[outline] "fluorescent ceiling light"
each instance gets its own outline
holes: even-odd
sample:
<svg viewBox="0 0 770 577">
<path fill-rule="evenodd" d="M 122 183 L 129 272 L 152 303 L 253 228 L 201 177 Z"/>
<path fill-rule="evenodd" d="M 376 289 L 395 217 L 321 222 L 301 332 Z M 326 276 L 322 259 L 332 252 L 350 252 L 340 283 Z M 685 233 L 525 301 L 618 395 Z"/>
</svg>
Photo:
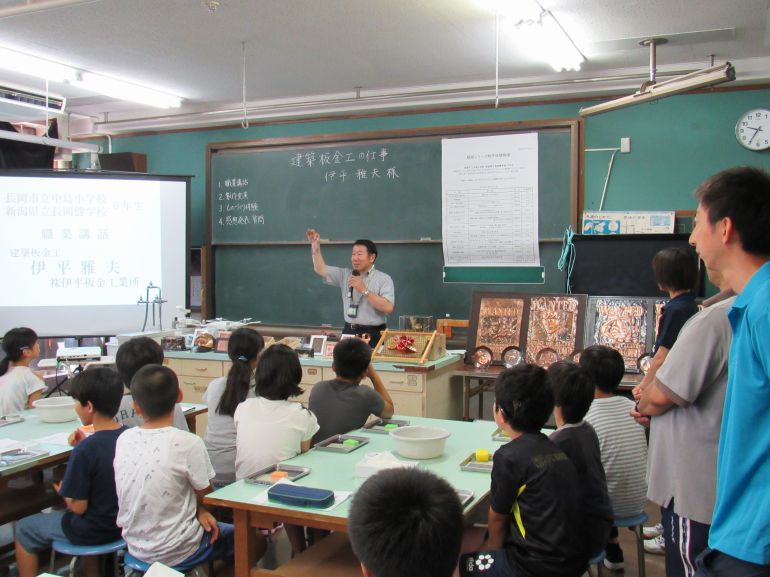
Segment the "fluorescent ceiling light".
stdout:
<svg viewBox="0 0 770 577">
<path fill-rule="evenodd" d="M 182 99 L 176 96 L 143 86 L 105 76 L 8 49 L 0 48 L 0 69 L 4 69 L 54 82 L 68 83 L 74 86 L 78 86 L 86 90 L 121 100 L 139 103 L 158 108 L 177 108 L 181 105 Z"/>
<path fill-rule="evenodd" d="M 44 145 L 75 151 L 92 152 L 101 152 L 101 146 L 95 144 L 82 142 L 77 142 L 73 141 L 21 133 L 5 130 L 0 130 L 0 139 L 4 139 Z"/>
<path fill-rule="evenodd" d="M 481 4 L 498 13 L 516 46 L 534 60 L 545 61 L 557 72 L 565 70 L 579 70 L 581 65 L 586 59 L 551 12 L 543 8 L 537 0 L 476 0 Z"/>
<path fill-rule="evenodd" d="M 653 84 L 645 83 L 640 90 L 633 94 L 593 106 L 580 109 L 579 114 L 583 116 L 587 116 L 638 104 L 689 91 L 735 80 L 735 69 L 729 61 L 724 64 L 704 69 L 679 77 L 662 82 Z"/>
<path fill-rule="evenodd" d="M 27 75 L 33 76 L 55 82 L 65 82 L 74 81 L 77 76 L 77 72 L 74 68 L 47 60 L 0 47 L 0 68 Z"/>
<path fill-rule="evenodd" d="M 118 99 L 139 103 L 158 108 L 178 108 L 181 104 L 181 98 L 131 83 L 88 72 L 83 72 L 77 84 L 85 89 Z"/>
</svg>

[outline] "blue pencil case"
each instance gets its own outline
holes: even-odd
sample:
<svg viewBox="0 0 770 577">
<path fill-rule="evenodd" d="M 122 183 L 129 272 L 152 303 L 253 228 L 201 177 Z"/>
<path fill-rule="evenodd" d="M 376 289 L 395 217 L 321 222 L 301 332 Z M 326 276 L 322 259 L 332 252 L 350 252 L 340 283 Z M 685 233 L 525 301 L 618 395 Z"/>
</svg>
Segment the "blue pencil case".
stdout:
<svg viewBox="0 0 770 577">
<path fill-rule="evenodd" d="M 268 499 L 274 501 L 293 506 L 319 508 L 326 508 L 334 503 L 334 494 L 331 490 L 307 487 L 283 483 L 276 483 L 268 489 Z"/>
</svg>

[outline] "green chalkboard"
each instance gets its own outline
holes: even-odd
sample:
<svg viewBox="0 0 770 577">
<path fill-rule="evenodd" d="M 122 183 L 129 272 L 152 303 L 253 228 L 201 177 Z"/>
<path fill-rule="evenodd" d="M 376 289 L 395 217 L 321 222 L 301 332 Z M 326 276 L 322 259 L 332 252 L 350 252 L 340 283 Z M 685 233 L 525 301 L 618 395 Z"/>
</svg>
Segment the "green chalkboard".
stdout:
<svg viewBox="0 0 770 577">
<path fill-rule="evenodd" d="M 511 286 L 511 291 L 528 287 L 537 292 L 563 292 L 563 275 L 555 269 L 560 246 L 555 242 L 577 218 L 578 121 L 570 120 L 545 123 L 518 123 L 421 129 L 396 134 L 389 132 L 210 144 L 207 199 L 209 260 L 208 267 L 207 315 L 231 318 L 250 317 L 273 323 L 342 323 L 340 290 L 325 286 L 313 272 L 304 231 L 313 227 L 333 243 L 323 245 L 327 263 L 345 267 L 349 262 L 351 241 L 366 237 L 380 243 L 378 266 L 395 278 L 397 299 L 392 325 L 400 314 L 431 314 L 439 318 L 448 313 L 457 318 L 467 318 L 473 290 L 501 290 L 501 285 L 468 284 L 446 285 L 443 277 L 441 174 L 441 138 L 518 132 L 538 132 L 539 236 L 541 240 L 541 262 L 545 267 L 545 284 Z"/>
<path fill-rule="evenodd" d="M 216 285 L 216 315 L 231 319 L 250 317 L 266 323 L 328 325 L 341 326 L 343 322 L 340 288 L 327 285 L 313 272 L 309 246 L 287 244 L 267 246 L 227 246 L 218 248 L 215 267 Z M 454 318 L 469 319 L 472 291 L 550 292 L 559 293 L 564 291 L 563 275 L 555 267 L 560 251 L 559 243 L 550 243 L 541 247 L 541 260 L 546 266 L 546 285 L 518 285 L 444 284 L 442 280 L 443 255 L 441 244 L 380 244 L 377 266 L 393 277 L 396 291 L 396 305 L 394 313 L 389 316 L 389 325 L 397 328 L 399 315 L 431 315 L 438 319 L 450 314 Z M 350 247 L 342 245 L 324 246 L 324 257 L 330 265 L 349 266 Z"/>
</svg>

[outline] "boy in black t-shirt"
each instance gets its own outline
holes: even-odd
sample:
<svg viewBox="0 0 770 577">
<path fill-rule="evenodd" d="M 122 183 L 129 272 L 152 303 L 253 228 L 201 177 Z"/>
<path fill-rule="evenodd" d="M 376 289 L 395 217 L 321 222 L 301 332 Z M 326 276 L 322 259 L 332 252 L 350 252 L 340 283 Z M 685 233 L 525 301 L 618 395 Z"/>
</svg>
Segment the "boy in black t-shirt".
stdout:
<svg viewBox="0 0 770 577">
<path fill-rule="evenodd" d="M 575 468 L 566 455 L 540 431 L 553 410 L 553 395 L 544 369 L 533 365 L 519 365 L 501 373 L 495 382 L 494 420 L 512 439 L 496 451 L 493 460 L 490 507 L 488 515 L 489 536 L 482 551 L 460 557 L 460 572 L 462 576 L 476 575 L 510 577 L 579 577 L 587 568 L 587 557 L 583 543 L 583 526 L 579 504 L 579 485 Z"/>
<path fill-rule="evenodd" d="M 72 382 L 70 393 L 75 400 L 75 410 L 84 425 L 93 425 L 94 433 L 81 441 L 75 446 L 69 459 L 64 479 L 60 484 L 54 484 L 54 488 L 64 499 L 67 509 L 33 515 L 23 519 L 17 524 L 15 546 L 19 577 L 32 577 L 38 574 L 38 552 L 48 548 L 54 540 L 67 540 L 77 545 L 92 545 L 112 542 L 120 538 L 121 531 L 116 524 L 118 508 L 113 465 L 116 441 L 126 428 L 113 420 L 123 396 L 123 384 L 115 371 L 101 366 L 80 373 Z M 86 573 L 96 575 L 93 557 L 87 557 Z"/>
<path fill-rule="evenodd" d="M 609 497 L 605 472 L 602 464 L 599 441 L 596 433 L 591 425 L 583 419 L 594 398 L 594 384 L 587 370 L 570 361 L 560 361 L 547 368 L 548 379 L 554 394 L 554 417 L 558 429 L 549 437 L 569 458 L 577 470 L 579 483 L 581 512 L 584 520 L 586 551 L 590 559 L 596 556 L 605 549 L 614 520 L 612 506 Z"/>
</svg>

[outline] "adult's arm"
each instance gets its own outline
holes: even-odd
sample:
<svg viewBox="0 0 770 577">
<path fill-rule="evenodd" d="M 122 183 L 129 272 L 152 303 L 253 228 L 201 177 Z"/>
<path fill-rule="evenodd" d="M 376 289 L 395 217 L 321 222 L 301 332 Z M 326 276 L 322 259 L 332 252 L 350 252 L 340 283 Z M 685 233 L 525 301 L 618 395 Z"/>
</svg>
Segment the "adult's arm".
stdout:
<svg viewBox="0 0 770 577">
<path fill-rule="evenodd" d="M 314 272 L 323 278 L 326 278 L 326 264 L 321 253 L 320 240 L 320 234 L 314 229 L 307 229 L 306 234 L 311 246 L 311 255 L 313 264 Z"/>
<path fill-rule="evenodd" d="M 372 306 L 380 312 L 387 315 L 392 313 L 394 309 L 394 299 L 395 290 L 391 279 L 388 277 L 388 282 L 380 289 L 381 295 L 372 291 L 365 297 Z M 357 291 L 362 294 L 367 290 L 366 284 L 361 276 L 351 276 L 348 280 L 348 285 Z"/>
<path fill-rule="evenodd" d="M 672 408 L 675 404 L 674 400 L 667 395 L 665 389 L 656 377 L 650 385 L 643 389 L 639 398 L 637 408 L 638 412 L 644 415 L 651 416 L 657 416 L 663 414 Z"/>
</svg>

